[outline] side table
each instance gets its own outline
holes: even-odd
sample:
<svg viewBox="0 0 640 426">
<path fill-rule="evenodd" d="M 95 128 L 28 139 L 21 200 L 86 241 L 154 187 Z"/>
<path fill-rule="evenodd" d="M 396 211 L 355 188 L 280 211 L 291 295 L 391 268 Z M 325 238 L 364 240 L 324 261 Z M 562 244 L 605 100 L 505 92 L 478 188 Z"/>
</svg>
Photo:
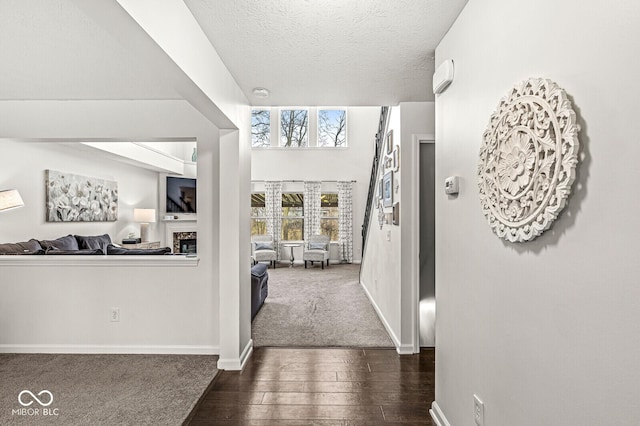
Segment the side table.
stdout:
<svg viewBox="0 0 640 426">
<path fill-rule="evenodd" d="M 290 266 L 288 267 L 292 268 L 294 263 L 294 253 L 293 251 L 294 247 L 298 247 L 302 246 L 302 243 L 284 243 L 283 246 L 284 247 L 290 248 Z"/>
</svg>

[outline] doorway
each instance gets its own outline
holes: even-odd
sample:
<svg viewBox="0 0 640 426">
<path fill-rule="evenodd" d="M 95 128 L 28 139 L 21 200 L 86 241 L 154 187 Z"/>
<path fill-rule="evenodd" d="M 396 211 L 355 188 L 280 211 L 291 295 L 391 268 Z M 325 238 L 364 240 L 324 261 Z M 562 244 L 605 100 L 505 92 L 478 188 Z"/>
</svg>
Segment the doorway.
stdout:
<svg viewBox="0 0 640 426">
<path fill-rule="evenodd" d="M 419 217 L 420 229 L 419 262 L 419 343 L 420 347 L 435 347 L 435 328 L 436 310 L 435 287 L 435 144 L 433 140 L 420 140 L 419 151 L 419 193 L 420 213 Z"/>
</svg>

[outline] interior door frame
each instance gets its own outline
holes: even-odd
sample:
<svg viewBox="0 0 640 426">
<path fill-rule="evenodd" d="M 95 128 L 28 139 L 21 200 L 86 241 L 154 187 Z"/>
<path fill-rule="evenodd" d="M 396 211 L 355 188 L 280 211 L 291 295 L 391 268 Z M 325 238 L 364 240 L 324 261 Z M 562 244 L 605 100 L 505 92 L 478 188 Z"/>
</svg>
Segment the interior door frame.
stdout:
<svg viewBox="0 0 640 426">
<path fill-rule="evenodd" d="M 414 353 L 420 353 L 420 313 L 419 309 L 420 297 L 420 212 L 420 145 L 424 143 L 435 143 L 435 134 L 424 134 L 412 134 L 412 147 L 411 152 L 414 163 L 412 181 L 415 183 L 412 196 L 416 203 L 416 213 L 413 217 L 412 229 L 414 229 L 411 240 L 411 245 L 413 269 L 412 304 L 413 330 L 413 349 Z"/>
</svg>

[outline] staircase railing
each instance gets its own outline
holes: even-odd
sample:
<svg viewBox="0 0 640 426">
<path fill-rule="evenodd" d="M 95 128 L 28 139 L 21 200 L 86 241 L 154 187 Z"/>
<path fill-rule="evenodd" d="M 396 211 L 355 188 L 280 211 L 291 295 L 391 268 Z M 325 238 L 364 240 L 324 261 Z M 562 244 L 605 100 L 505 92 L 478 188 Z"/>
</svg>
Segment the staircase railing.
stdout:
<svg viewBox="0 0 640 426">
<path fill-rule="evenodd" d="M 375 148 L 368 193 L 364 221 L 361 232 L 362 236 L 362 257 L 364 260 L 364 255 L 369 225 L 373 208 L 373 201 L 376 194 L 378 169 L 381 155 L 381 151 L 383 147 L 384 138 L 386 127 L 387 118 L 389 111 L 389 107 L 383 106 L 381 110 L 378 130 L 375 137 Z"/>
<path fill-rule="evenodd" d="M 195 213 L 195 210 L 189 201 L 187 201 L 180 197 L 179 202 L 175 201 L 174 199 L 167 195 L 167 211 L 172 212 Z"/>
</svg>

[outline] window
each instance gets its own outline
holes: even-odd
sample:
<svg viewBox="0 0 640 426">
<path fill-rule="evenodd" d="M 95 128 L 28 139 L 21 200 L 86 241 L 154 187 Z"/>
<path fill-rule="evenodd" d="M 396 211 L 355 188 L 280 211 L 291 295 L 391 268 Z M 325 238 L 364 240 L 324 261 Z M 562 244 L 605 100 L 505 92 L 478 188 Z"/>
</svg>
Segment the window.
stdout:
<svg viewBox="0 0 640 426">
<path fill-rule="evenodd" d="M 280 146 L 285 147 L 308 147 L 308 110 L 304 109 L 283 109 L 281 112 L 280 123 L 281 121 L 281 131 Z"/>
<path fill-rule="evenodd" d="M 303 193 L 282 193 L 282 221 L 281 240 L 285 241 L 290 240 L 303 240 L 304 223 Z"/>
<path fill-rule="evenodd" d="M 346 128 L 346 110 L 340 109 L 324 110 L 322 109 L 318 111 L 318 147 L 347 147 Z"/>
<path fill-rule="evenodd" d="M 252 193 L 251 196 L 251 235 L 263 235 L 267 233 L 266 226 L 266 222 L 265 193 Z"/>
<path fill-rule="evenodd" d="M 252 147 L 268 147 L 271 145 L 270 136 L 270 110 L 253 109 L 252 112 L 251 122 L 252 138 Z"/>
<path fill-rule="evenodd" d="M 326 193 L 321 195 L 321 217 L 320 222 L 321 234 L 329 236 L 331 241 L 337 241 L 338 239 L 339 220 L 338 205 L 338 194 L 334 193 Z"/>
</svg>

